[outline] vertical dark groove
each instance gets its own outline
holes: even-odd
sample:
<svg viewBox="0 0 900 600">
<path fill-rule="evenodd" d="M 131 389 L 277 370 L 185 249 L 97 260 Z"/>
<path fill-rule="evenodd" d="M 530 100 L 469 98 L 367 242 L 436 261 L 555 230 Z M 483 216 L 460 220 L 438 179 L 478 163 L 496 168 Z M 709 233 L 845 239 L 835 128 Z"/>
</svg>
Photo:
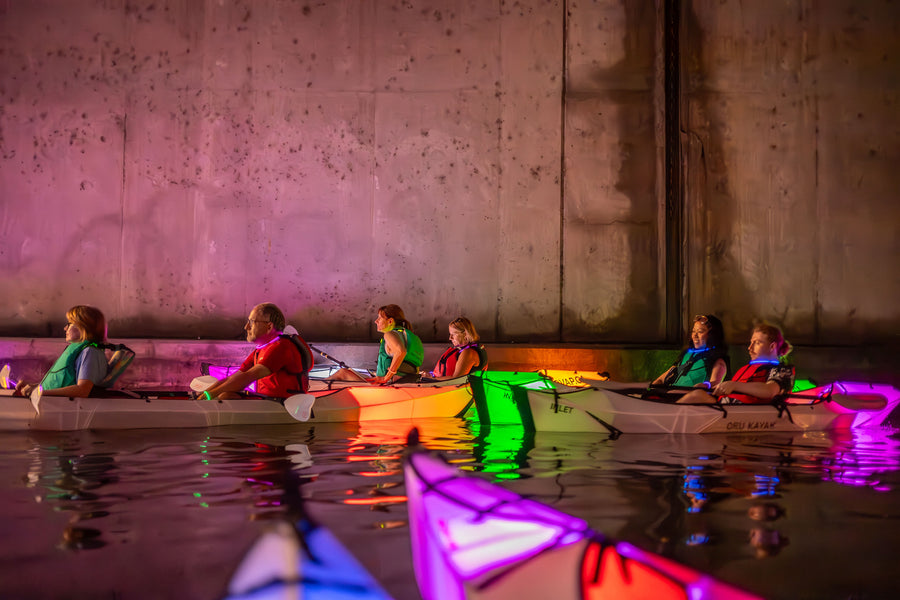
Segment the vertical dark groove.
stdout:
<svg viewBox="0 0 900 600">
<path fill-rule="evenodd" d="M 664 44 L 665 62 L 665 80 L 664 84 L 665 120 L 665 270 L 666 340 L 671 343 L 680 342 L 682 329 L 684 285 L 684 198 L 682 178 L 681 125 L 681 69 L 680 44 L 681 0 L 665 0 L 664 18 L 665 22 Z"/>
<path fill-rule="evenodd" d="M 564 316 L 565 249 L 564 241 L 565 231 L 565 172 L 566 114 L 568 51 L 567 45 L 568 5 L 567 0 L 563 0 L 562 45 L 561 107 L 560 136 L 560 193 L 559 208 L 560 214 L 559 237 L 559 308 L 558 337 L 559 341 L 564 341 Z"/>
</svg>

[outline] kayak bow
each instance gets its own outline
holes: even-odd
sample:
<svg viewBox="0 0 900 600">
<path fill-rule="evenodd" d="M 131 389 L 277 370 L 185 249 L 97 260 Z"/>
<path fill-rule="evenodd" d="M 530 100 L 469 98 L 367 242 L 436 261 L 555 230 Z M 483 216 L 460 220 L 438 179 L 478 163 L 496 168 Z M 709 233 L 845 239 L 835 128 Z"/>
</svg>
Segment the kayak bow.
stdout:
<svg viewBox="0 0 900 600">
<path fill-rule="evenodd" d="M 614 542 L 593 530 L 582 520 L 475 477 L 463 477 L 451 466 L 421 451 L 414 451 L 406 458 L 405 471 L 414 570 L 424 600 L 501 600 L 511 598 L 546 598 L 579 600 L 644 598 L 656 600 L 701 600 L 705 599 L 744 600 L 756 597 L 707 575 L 624 542 Z"/>
</svg>

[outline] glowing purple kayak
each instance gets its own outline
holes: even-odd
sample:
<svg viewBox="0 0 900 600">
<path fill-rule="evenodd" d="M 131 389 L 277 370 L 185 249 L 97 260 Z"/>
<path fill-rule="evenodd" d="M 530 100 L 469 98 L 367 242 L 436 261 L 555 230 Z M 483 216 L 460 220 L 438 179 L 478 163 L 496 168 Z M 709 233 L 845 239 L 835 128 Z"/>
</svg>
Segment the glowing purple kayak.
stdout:
<svg viewBox="0 0 900 600">
<path fill-rule="evenodd" d="M 413 563 L 423 600 L 432 600 L 553 598 L 558 600 L 629 599 L 634 598 L 696 600 L 711 599 L 744 600 L 756 597 L 707 575 L 623 542 L 614 542 L 589 528 L 586 522 L 478 478 L 461 476 L 451 465 L 422 452 L 413 452 L 408 456 L 405 468 Z"/>
</svg>

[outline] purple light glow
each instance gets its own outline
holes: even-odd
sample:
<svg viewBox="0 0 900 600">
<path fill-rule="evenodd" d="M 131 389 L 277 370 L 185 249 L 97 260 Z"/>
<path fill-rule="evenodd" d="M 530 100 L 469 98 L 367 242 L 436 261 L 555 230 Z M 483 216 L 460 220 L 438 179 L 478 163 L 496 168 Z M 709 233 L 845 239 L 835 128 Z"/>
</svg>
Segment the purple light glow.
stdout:
<svg viewBox="0 0 900 600">
<path fill-rule="evenodd" d="M 709 576 L 626 543 L 613 543 L 589 528 L 585 522 L 478 478 L 461 476 L 449 465 L 422 453 L 414 453 L 408 457 L 405 468 L 414 567 L 422 596 L 426 600 L 464 600 L 470 593 L 479 598 L 498 600 L 528 593 L 532 597 L 542 597 L 542 586 L 550 585 L 555 598 L 583 599 L 609 597 L 697 598 L 745 599 L 755 597 L 720 582 Z"/>
</svg>

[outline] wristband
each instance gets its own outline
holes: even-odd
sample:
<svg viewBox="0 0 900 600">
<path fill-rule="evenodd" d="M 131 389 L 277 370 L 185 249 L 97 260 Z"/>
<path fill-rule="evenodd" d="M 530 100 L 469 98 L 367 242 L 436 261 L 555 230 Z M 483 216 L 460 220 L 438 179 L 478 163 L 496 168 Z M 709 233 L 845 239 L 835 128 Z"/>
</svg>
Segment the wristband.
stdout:
<svg viewBox="0 0 900 600">
<path fill-rule="evenodd" d="M 206 400 L 211 400 L 211 396 L 209 392 L 207 391 L 203 391 L 202 395 L 204 396 Z"/>
</svg>

